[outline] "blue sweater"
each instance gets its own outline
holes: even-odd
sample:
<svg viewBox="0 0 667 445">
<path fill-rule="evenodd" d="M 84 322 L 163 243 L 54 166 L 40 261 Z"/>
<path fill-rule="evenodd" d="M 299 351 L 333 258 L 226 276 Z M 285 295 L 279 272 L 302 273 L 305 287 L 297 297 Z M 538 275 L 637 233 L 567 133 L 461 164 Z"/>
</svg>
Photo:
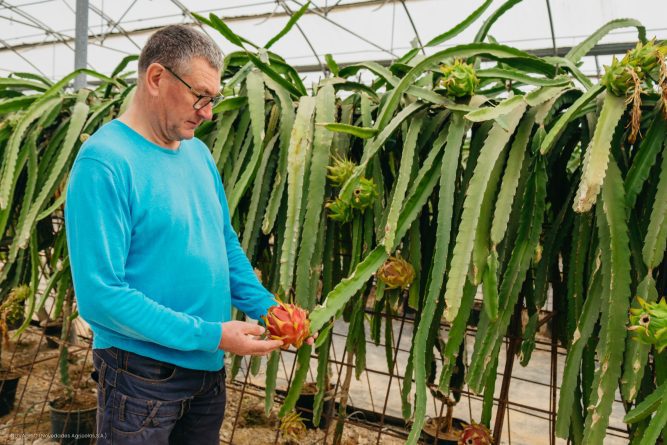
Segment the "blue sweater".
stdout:
<svg viewBox="0 0 667 445">
<path fill-rule="evenodd" d="M 95 348 L 115 347 L 187 368 L 216 371 L 223 367 L 223 351 L 218 349 L 222 330 L 221 323 L 231 319 L 231 304 L 257 320 L 275 303 L 272 296 L 258 281 L 231 225 L 227 202 L 219 174 L 207 147 L 199 139 L 183 140 L 177 150 L 169 150 L 152 143 L 120 121 L 114 120 L 105 125 L 87 140 L 79 152 L 70 175 L 67 192 L 65 215 L 70 262 L 79 313 L 93 328 Z"/>
</svg>

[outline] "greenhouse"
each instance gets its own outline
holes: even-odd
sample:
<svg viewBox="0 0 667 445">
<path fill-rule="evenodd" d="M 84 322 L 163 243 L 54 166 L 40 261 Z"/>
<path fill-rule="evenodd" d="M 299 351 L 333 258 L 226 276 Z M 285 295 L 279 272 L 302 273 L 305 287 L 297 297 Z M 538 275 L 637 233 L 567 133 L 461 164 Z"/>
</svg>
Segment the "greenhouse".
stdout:
<svg viewBox="0 0 667 445">
<path fill-rule="evenodd" d="M 447 1 L 443 0 L 0 0 L 0 444 L 495 444 L 652 445 L 667 442 L 667 34 L 665 0 L 618 1 L 506 0 Z"/>
</svg>

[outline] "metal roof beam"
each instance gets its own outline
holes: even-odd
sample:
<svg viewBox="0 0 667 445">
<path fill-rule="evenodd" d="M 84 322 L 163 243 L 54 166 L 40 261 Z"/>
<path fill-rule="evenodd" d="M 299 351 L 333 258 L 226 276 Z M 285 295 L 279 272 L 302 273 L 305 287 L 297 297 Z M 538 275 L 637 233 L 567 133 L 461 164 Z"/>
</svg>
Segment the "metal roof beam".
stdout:
<svg viewBox="0 0 667 445">
<path fill-rule="evenodd" d="M 619 43 L 599 44 L 592 48 L 586 56 L 616 55 L 625 53 L 636 46 L 636 42 L 623 42 Z M 539 57 L 546 57 L 555 55 L 553 47 L 545 48 L 527 50 L 522 50 L 527 53 Z M 298 72 L 315 72 L 320 71 L 319 65 L 315 64 L 309 64 L 305 65 L 296 65 L 292 67 Z M 573 47 L 558 47 L 556 56 L 564 57 Z M 395 59 L 382 59 L 378 60 L 374 60 L 374 62 L 386 67 L 394 63 Z M 344 62 L 338 64 L 340 68 L 356 64 L 357 62 Z"/>
</svg>

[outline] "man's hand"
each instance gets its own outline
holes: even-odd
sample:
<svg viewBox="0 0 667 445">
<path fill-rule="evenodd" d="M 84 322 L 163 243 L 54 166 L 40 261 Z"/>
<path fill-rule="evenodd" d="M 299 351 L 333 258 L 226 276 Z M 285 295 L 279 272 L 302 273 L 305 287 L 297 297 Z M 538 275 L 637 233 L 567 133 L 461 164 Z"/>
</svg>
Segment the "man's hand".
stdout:
<svg viewBox="0 0 667 445">
<path fill-rule="evenodd" d="M 315 342 L 318 336 L 318 331 L 311 336 L 309 337 L 305 340 L 305 343 L 312 346 Z"/>
<path fill-rule="evenodd" d="M 251 323 L 240 321 L 230 321 L 222 324 L 222 336 L 219 345 L 219 349 L 239 355 L 266 355 L 282 346 L 283 342 L 279 340 L 265 340 L 256 338 L 264 333 L 265 329 L 258 325 Z"/>
</svg>

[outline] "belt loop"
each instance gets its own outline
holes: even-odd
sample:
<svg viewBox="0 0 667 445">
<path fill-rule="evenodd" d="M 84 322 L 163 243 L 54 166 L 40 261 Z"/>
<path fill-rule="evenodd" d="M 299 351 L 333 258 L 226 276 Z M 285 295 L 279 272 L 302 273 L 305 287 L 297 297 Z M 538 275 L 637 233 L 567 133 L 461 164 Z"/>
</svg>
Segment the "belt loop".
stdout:
<svg viewBox="0 0 667 445">
<path fill-rule="evenodd" d="M 120 403 L 119 412 L 119 420 L 122 422 L 126 421 L 125 420 L 125 405 L 127 400 L 127 396 L 126 395 L 122 395 Z"/>
<path fill-rule="evenodd" d="M 150 412 L 149 416 L 146 418 L 142 424 L 142 428 L 152 422 L 155 427 L 159 426 L 159 423 L 156 417 L 162 402 L 158 400 L 154 407 L 152 406 L 154 402 L 150 399 L 147 403 L 148 408 Z"/>
<path fill-rule="evenodd" d="M 105 378 L 107 367 L 107 363 L 103 360 L 101 360 L 101 362 L 99 374 L 99 382 L 101 386 L 102 390 L 106 388 L 106 382 Z"/>
</svg>

